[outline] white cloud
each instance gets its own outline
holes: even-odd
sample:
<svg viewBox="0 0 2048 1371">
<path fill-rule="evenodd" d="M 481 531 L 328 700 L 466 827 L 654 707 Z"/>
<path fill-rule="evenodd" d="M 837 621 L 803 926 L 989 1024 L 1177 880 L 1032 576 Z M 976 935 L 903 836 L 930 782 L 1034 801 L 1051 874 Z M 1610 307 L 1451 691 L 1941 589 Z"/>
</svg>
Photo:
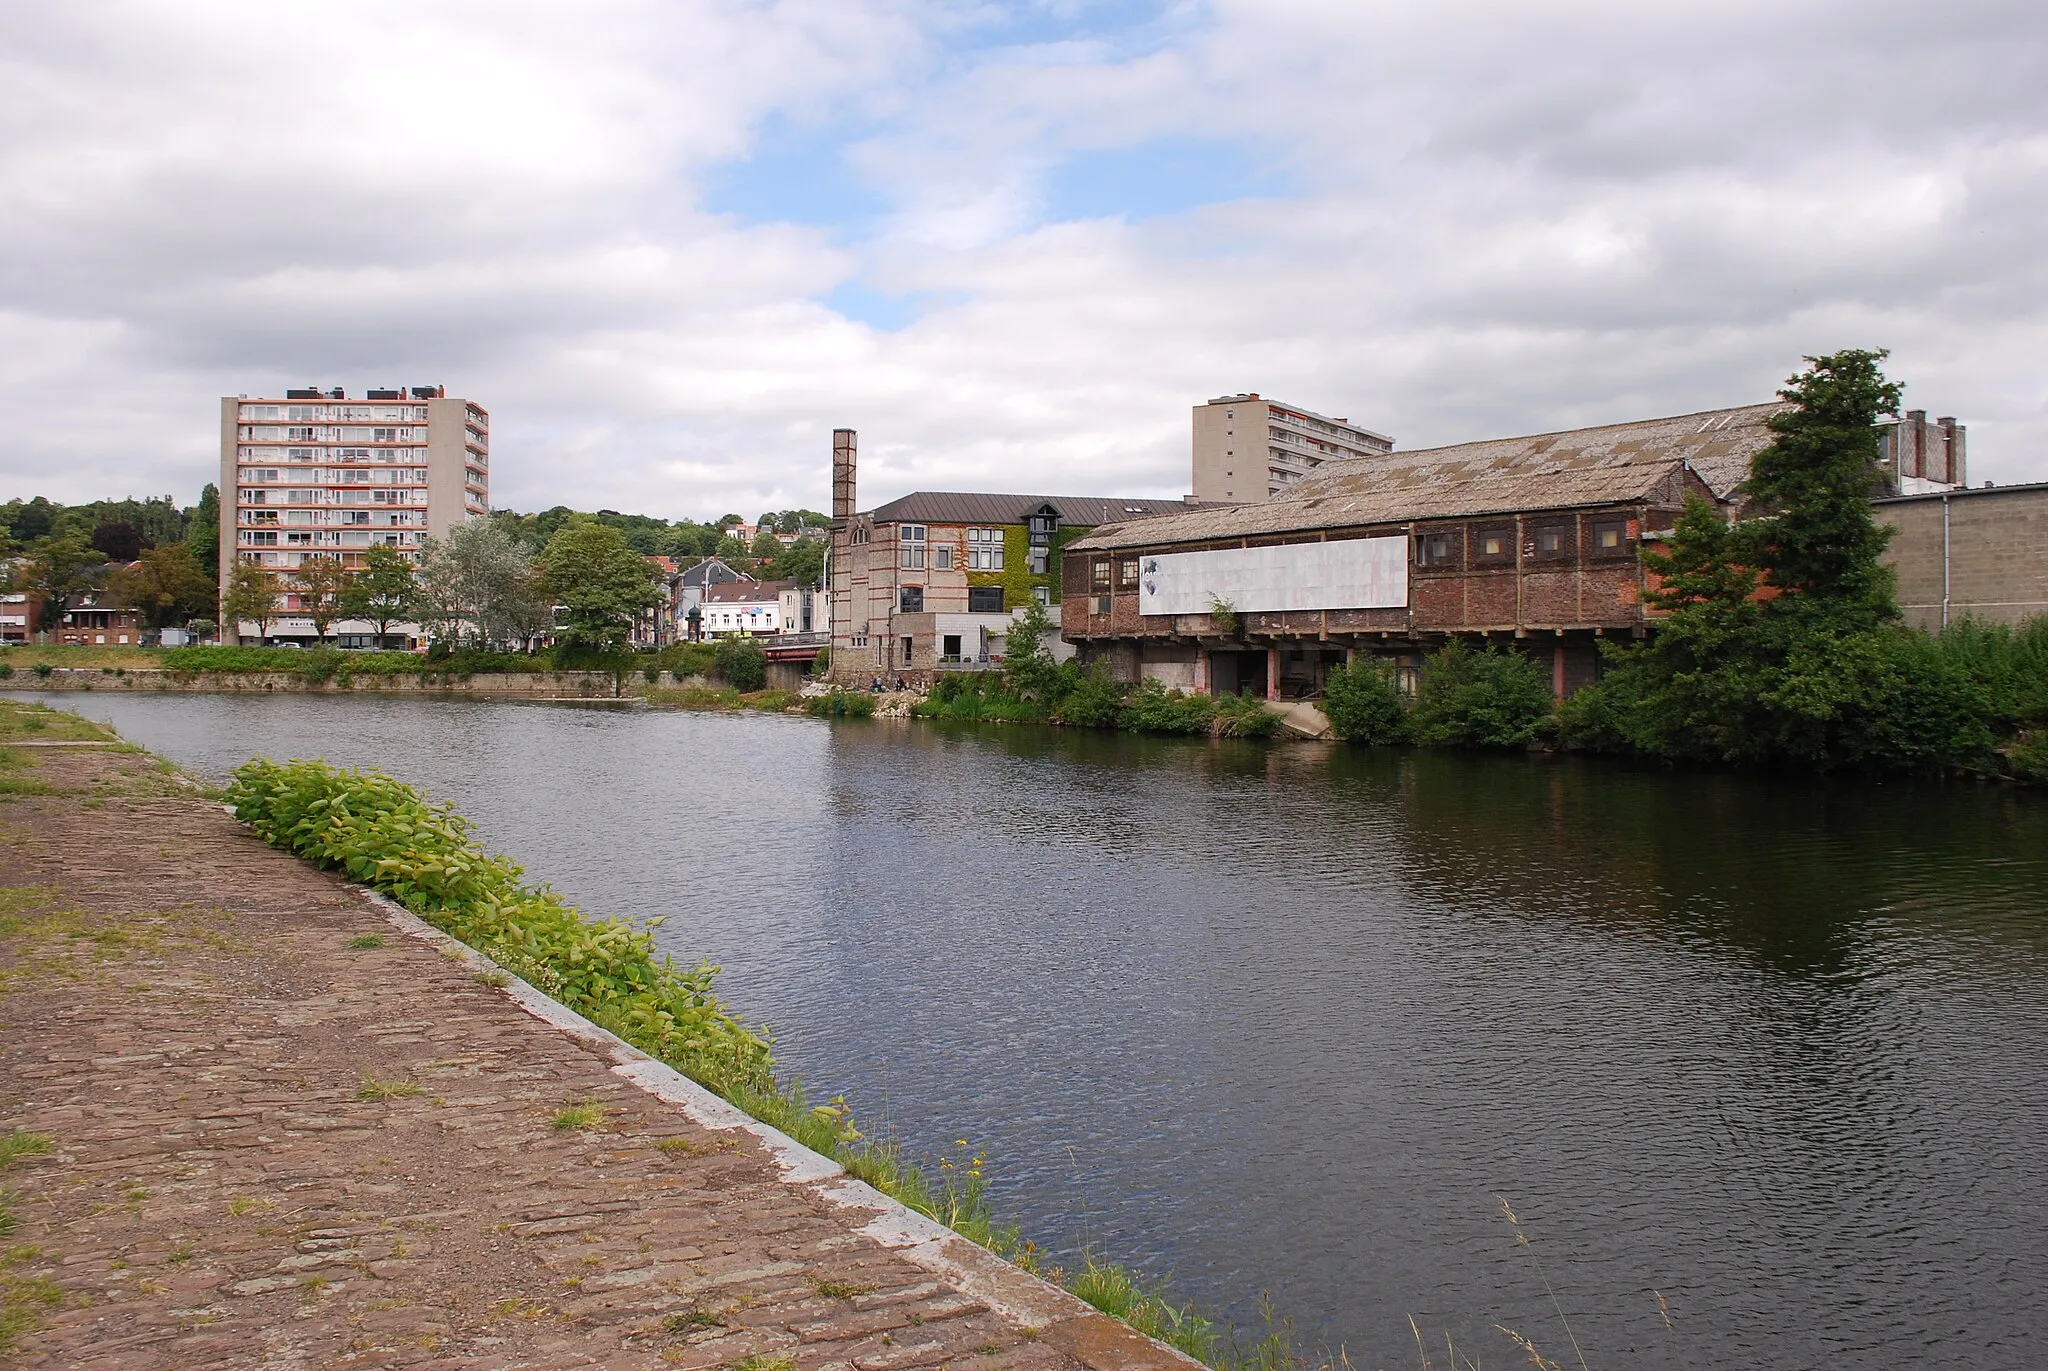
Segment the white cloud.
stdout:
<svg viewBox="0 0 2048 1371">
<path fill-rule="evenodd" d="M 493 409 L 495 499 L 525 509 L 559 502 L 697 516 L 824 502 L 830 427 L 862 429 L 864 503 L 918 486 L 1176 494 L 1186 486 L 1187 406 L 1224 390 L 1259 389 L 1388 431 L 1408 446 L 1713 406 L 1767 395 L 1810 351 L 1889 344 L 1911 403 L 1966 419 L 1978 477 L 2048 480 L 2048 274 L 2037 247 L 2048 198 L 2048 92 L 2042 18 L 2027 4 L 1409 5 L 1266 0 L 1175 6 L 1141 29 L 1022 48 L 975 50 L 987 12 L 911 0 L 307 7 L 134 1 L 0 13 L 0 409 L 13 439 L 0 462 L 10 492 L 68 499 L 196 487 L 213 474 L 218 395 L 304 384 L 446 383 Z M 1283 171 L 1289 193 L 1175 213 L 1092 220 L 1046 223 L 1045 177 L 1068 155 L 1173 136 L 1232 141 Z M 853 165 L 891 207 L 877 219 L 835 226 L 751 225 L 703 209 L 696 190 L 718 163 L 748 154 L 769 120 L 859 130 Z M 819 303 L 849 282 L 929 302 L 908 328 L 879 332 Z"/>
</svg>

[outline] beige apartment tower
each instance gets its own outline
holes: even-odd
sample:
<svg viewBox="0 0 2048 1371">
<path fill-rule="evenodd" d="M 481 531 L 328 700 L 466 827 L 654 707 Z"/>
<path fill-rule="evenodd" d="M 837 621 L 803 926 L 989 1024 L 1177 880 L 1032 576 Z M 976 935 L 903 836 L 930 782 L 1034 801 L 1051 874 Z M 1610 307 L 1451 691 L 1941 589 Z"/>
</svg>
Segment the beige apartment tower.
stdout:
<svg viewBox="0 0 2048 1371">
<path fill-rule="evenodd" d="M 236 560 L 273 568 L 281 577 L 279 615 L 269 631 L 278 640 L 311 640 L 315 633 L 289 586 L 289 576 L 307 556 L 337 557 L 347 566 L 360 566 L 372 545 L 389 545 L 414 559 L 425 540 L 488 512 L 489 415 L 478 403 L 446 396 L 445 388 L 419 386 L 408 389 L 372 389 L 353 401 L 342 388 L 288 390 L 284 398 L 224 397 L 221 402 L 221 581 Z M 341 642 L 370 631 L 368 625 L 340 624 Z M 232 640 L 239 626 L 222 624 L 224 640 Z"/>
<path fill-rule="evenodd" d="M 1392 438 L 1308 410 L 1264 399 L 1257 392 L 1219 397 L 1193 408 L 1193 498 L 1205 502 L 1256 503 L 1282 492 L 1325 462 L 1388 453 L 1394 448 Z"/>
</svg>

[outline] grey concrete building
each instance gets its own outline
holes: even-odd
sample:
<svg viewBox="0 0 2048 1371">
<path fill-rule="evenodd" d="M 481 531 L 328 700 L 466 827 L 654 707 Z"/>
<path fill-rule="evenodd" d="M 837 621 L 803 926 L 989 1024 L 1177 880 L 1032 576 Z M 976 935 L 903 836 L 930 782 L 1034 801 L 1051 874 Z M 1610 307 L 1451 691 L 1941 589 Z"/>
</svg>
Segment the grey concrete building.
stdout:
<svg viewBox="0 0 2048 1371">
<path fill-rule="evenodd" d="M 1909 624 L 1933 630 L 1968 617 L 1982 622 L 2016 624 L 2048 613 L 2048 482 L 1900 495 L 1876 501 L 1877 519 L 1894 530 L 1886 558 L 1897 574 L 1897 598 Z"/>
<path fill-rule="evenodd" d="M 1282 493 L 1326 462 L 1370 456 L 1393 450 L 1392 438 L 1304 409 L 1249 393 L 1219 397 L 1193 408 L 1192 430 L 1193 498 L 1205 502 L 1257 502 Z"/>
</svg>

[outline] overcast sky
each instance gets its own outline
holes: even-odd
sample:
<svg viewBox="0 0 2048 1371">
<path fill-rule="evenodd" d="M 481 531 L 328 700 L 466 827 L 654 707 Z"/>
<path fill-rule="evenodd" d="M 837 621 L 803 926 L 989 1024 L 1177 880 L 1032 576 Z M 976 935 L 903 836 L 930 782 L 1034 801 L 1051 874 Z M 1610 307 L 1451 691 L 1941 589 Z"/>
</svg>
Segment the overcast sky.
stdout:
<svg viewBox="0 0 2048 1371">
<path fill-rule="evenodd" d="M 194 495 L 218 471 L 218 396 L 308 385 L 444 384 L 493 412 L 493 503 L 526 510 L 561 503 L 685 517 L 828 504 L 830 428 L 860 430 L 863 507 L 916 488 L 1178 496 L 1188 488 L 1190 405 L 1247 389 L 1356 421 L 1414 447 L 1766 400 L 1806 353 L 1886 346 L 1910 404 L 1969 424 L 1973 480 L 2048 480 L 2048 9 L 2035 0 L 1478 3 L 1474 0 L 1016 0 L 635 0 L 291 3 L 216 0 L 17 0 L 0 10 L 0 496 Z"/>
</svg>

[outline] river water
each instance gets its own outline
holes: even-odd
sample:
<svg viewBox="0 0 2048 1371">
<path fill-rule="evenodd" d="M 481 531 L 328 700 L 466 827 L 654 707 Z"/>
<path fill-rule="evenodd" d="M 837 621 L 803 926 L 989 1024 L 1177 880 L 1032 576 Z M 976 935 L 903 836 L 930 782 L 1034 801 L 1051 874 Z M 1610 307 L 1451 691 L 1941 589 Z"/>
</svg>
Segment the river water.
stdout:
<svg viewBox="0 0 2048 1371">
<path fill-rule="evenodd" d="M 256 753 L 381 767 L 473 817 L 485 839 L 590 911 L 672 916 L 660 936 L 679 957 L 720 962 L 728 1001 L 775 1030 L 782 1063 L 933 1156 L 964 1140 L 992 1155 L 1002 1209 L 1054 1252 L 1096 1251 L 1137 1265 L 1214 1310 L 1249 1319 L 1263 1291 L 1306 1341 L 1345 1348 L 1357 1367 L 1416 1366 L 1411 1315 L 1444 1366 L 1444 1333 L 1488 1366 L 1519 1360 L 1493 1324 L 1519 1329 L 1566 1366 L 1576 1361 L 1534 1263 L 1540 1262 L 1592 1367 L 2024 1367 L 2048 1355 L 2048 797 L 1972 787 L 1671 773 L 1599 764 L 1006 730 L 470 702 L 77 694 L 47 697 L 214 778 Z M 1520 1246 L 1495 1197 L 1511 1200 L 1531 1240 Z"/>
</svg>

